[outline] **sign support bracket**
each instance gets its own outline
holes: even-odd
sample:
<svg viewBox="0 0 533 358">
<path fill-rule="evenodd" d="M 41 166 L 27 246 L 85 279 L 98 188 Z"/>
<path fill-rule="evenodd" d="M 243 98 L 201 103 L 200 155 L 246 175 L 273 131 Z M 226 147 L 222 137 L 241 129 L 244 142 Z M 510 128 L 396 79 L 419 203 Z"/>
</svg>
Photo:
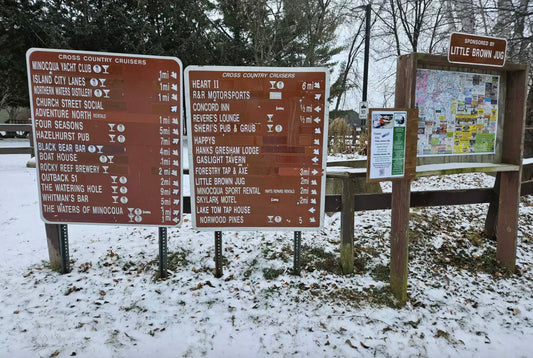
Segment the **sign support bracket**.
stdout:
<svg viewBox="0 0 533 358">
<path fill-rule="evenodd" d="M 167 231 L 167 227 L 158 227 L 159 245 L 159 279 L 166 279 L 168 276 L 168 248 Z"/>
</svg>

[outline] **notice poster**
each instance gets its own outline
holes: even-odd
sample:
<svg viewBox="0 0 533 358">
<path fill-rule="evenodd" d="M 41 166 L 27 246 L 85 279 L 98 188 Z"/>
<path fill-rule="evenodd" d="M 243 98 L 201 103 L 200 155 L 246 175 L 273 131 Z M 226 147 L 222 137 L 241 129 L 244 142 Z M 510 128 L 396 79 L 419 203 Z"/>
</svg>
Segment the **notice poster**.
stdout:
<svg viewBox="0 0 533 358">
<path fill-rule="evenodd" d="M 417 69 L 415 107 L 419 109 L 418 132 L 418 145 L 417 150 L 418 156 L 430 156 L 491 154 L 495 153 L 495 146 L 497 131 L 500 77 L 496 75 L 421 69 Z"/>
<path fill-rule="evenodd" d="M 323 222 L 326 164 L 328 76 L 327 69 L 319 68 L 203 67 L 189 66 L 185 72 L 185 86 L 187 110 L 191 189 L 191 205 L 193 225 L 200 229 L 216 230 L 222 228 L 247 229 L 312 229 L 321 227 Z"/>
<path fill-rule="evenodd" d="M 370 112 L 371 123 L 370 124 L 370 155 L 368 163 L 368 176 L 369 180 L 381 180 L 393 178 L 403 178 L 405 174 L 406 146 L 406 127 L 408 115 L 408 111 L 388 110 L 382 110 L 372 109 Z"/>
<path fill-rule="evenodd" d="M 180 224 L 182 215 L 181 184 L 181 149 L 182 107 L 181 64 L 178 58 L 152 56 L 42 49 L 30 49 L 27 54 L 27 64 L 31 106 L 33 118 L 39 193 L 43 220 L 50 223 L 80 223 L 173 226 Z"/>
</svg>

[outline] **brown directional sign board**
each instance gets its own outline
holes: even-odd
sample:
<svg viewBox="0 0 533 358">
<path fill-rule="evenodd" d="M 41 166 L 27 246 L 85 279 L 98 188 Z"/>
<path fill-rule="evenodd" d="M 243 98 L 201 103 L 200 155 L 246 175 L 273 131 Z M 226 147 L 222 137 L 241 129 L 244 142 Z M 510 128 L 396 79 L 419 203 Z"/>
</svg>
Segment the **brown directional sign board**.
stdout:
<svg viewBox="0 0 533 358">
<path fill-rule="evenodd" d="M 42 219 L 50 223 L 88 223 L 172 226 L 180 224 L 182 211 L 181 188 L 181 133 L 182 123 L 181 64 L 178 58 L 44 49 L 30 49 L 27 54 L 28 75 L 34 131 Z"/>
<path fill-rule="evenodd" d="M 326 155 L 328 78 L 327 69 L 321 68 L 204 67 L 190 66 L 185 71 L 186 108 L 187 114 L 193 225 L 198 228 L 217 230 L 223 228 L 246 229 L 311 229 L 321 227 L 323 222 Z"/>
</svg>

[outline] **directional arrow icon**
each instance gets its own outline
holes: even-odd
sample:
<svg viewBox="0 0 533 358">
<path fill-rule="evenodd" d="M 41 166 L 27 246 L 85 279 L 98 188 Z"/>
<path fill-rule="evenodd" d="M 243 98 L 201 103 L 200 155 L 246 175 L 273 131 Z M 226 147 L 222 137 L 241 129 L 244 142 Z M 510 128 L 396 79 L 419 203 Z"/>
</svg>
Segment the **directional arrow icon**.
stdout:
<svg viewBox="0 0 533 358">
<path fill-rule="evenodd" d="M 177 73 L 173 71 L 171 73 L 171 77 L 175 79 L 177 79 Z"/>
<path fill-rule="evenodd" d="M 176 223 L 180 220 L 176 217 L 172 219 L 174 220 L 173 221 Z"/>
<path fill-rule="evenodd" d="M 315 100 L 320 100 L 321 96 L 321 94 L 315 94 Z"/>
<path fill-rule="evenodd" d="M 179 215 L 179 210 L 173 210 L 173 215 L 177 215 L 175 216 Z"/>
<path fill-rule="evenodd" d="M 313 207 L 311 207 L 309 210 L 309 212 L 313 213 L 317 210 Z"/>
<path fill-rule="evenodd" d="M 172 94 L 171 97 L 172 100 L 177 101 L 178 99 L 178 98 L 177 94 Z"/>
<path fill-rule="evenodd" d="M 314 122 L 318 124 L 319 123 L 321 122 L 321 118 L 317 117 L 315 117 L 314 120 Z"/>
<path fill-rule="evenodd" d="M 320 112 L 321 111 L 321 107 L 319 106 L 317 106 L 313 109 L 317 112 Z"/>
<path fill-rule="evenodd" d="M 171 185 L 178 187 L 179 187 L 179 181 L 173 181 L 173 184 Z"/>
<path fill-rule="evenodd" d="M 319 173 L 316 169 L 313 169 L 311 173 L 313 174 L 311 175 L 315 175 Z"/>
<path fill-rule="evenodd" d="M 173 84 L 172 83 L 171 88 L 173 91 L 178 91 L 178 87 L 177 84 Z"/>
<path fill-rule="evenodd" d="M 178 199 L 174 199 L 173 202 L 174 205 L 179 205 L 179 200 Z"/>
<path fill-rule="evenodd" d="M 320 160 L 316 157 L 315 157 L 311 159 L 313 160 L 312 161 L 315 163 L 316 163 Z"/>
</svg>

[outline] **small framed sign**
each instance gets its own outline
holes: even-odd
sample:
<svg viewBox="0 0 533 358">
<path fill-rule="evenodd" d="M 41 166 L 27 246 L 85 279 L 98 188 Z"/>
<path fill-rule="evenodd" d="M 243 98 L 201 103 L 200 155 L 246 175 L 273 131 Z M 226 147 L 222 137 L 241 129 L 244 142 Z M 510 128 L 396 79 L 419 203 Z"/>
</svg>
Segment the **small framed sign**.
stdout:
<svg viewBox="0 0 533 358">
<path fill-rule="evenodd" d="M 369 109 L 368 131 L 369 135 L 367 166 L 367 181 L 384 181 L 389 180 L 412 179 L 415 177 L 416 167 L 416 131 L 418 115 L 418 109 L 393 108 L 389 109 Z"/>
</svg>

